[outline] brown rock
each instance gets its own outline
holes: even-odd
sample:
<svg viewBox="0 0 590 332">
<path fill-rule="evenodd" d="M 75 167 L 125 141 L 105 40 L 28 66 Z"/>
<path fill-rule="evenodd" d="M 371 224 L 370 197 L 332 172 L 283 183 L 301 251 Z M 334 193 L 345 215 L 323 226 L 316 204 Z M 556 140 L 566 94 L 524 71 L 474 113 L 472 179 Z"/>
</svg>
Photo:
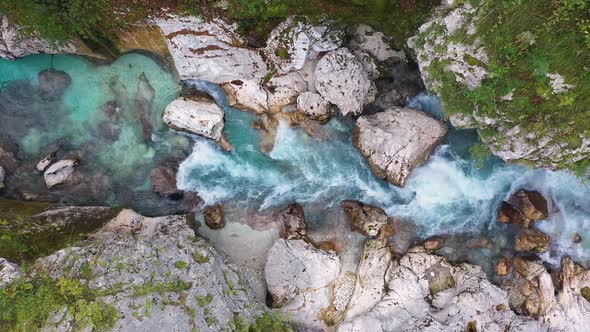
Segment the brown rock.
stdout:
<svg viewBox="0 0 590 332">
<path fill-rule="evenodd" d="M 502 257 L 497 261 L 496 266 L 496 274 L 499 276 L 505 276 L 509 274 L 510 266 L 510 261 L 508 258 Z"/>
<path fill-rule="evenodd" d="M 373 237 L 377 236 L 382 226 L 393 220 L 394 219 L 387 215 L 383 209 L 357 201 L 351 200 L 345 200 L 339 203 L 344 210 L 353 229 L 358 231 L 365 236 Z"/>
<path fill-rule="evenodd" d="M 176 176 L 176 171 L 171 166 L 162 165 L 152 170 L 150 174 L 150 178 L 152 183 L 152 190 L 156 193 L 164 197 L 169 197 L 175 199 L 180 199 L 182 195 L 181 191 L 177 189 Z"/>
<path fill-rule="evenodd" d="M 283 228 L 281 232 L 281 237 L 287 239 L 304 239 L 307 234 L 307 228 L 305 223 L 305 219 L 303 207 L 296 203 L 292 203 L 285 208 L 279 211 L 276 215 L 277 220 Z"/>
<path fill-rule="evenodd" d="M 214 229 L 219 229 L 224 227 L 225 223 L 224 214 L 223 209 L 221 205 L 217 204 L 218 205 L 208 206 L 204 209 L 204 219 L 205 223 L 209 228 Z"/>
<path fill-rule="evenodd" d="M 467 332 L 477 332 L 477 322 L 475 321 L 469 321 L 467 327 Z"/>
<path fill-rule="evenodd" d="M 507 306 L 504 304 L 499 304 L 496 306 L 496 310 L 499 311 L 503 311 L 507 310 Z"/>
<path fill-rule="evenodd" d="M 513 261 L 513 265 L 518 274 L 525 278 L 529 275 L 528 262 L 524 259 L 520 257 L 516 257 Z"/>
<path fill-rule="evenodd" d="M 424 241 L 423 245 L 426 250 L 430 252 L 432 252 L 440 249 L 445 245 L 445 241 L 442 237 L 438 236 L 432 236 Z"/>
<path fill-rule="evenodd" d="M 546 234 L 536 229 L 523 229 L 518 235 L 516 239 L 515 250 L 518 251 L 528 251 L 536 253 L 541 253 L 545 252 L 548 248 L 550 241 L 550 237 Z"/>
<path fill-rule="evenodd" d="M 524 218 L 521 213 L 506 201 L 502 201 L 502 202 L 499 208 L 498 215 L 498 221 L 502 223 L 506 223 L 522 225 Z"/>
</svg>

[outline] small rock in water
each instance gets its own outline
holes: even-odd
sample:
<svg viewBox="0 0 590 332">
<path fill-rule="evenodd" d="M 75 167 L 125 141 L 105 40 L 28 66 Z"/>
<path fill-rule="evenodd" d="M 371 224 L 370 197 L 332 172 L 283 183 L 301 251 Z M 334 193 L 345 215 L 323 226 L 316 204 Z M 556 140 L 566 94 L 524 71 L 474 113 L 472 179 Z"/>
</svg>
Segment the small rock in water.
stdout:
<svg viewBox="0 0 590 332">
<path fill-rule="evenodd" d="M 510 268 L 510 261 L 508 258 L 502 257 L 497 261 L 495 270 L 497 275 L 500 276 L 504 276 L 508 275 Z"/>
<path fill-rule="evenodd" d="M 445 245 L 445 241 L 442 237 L 438 236 L 432 236 L 424 241 L 423 245 L 425 250 L 428 252 L 432 252 L 436 251 L 440 249 Z"/>
<path fill-rule="evenodd" d="M 522 229 L 516 238 L 515 251 L 528 251 L 536 253 L 541 253 L 545 252 L 548 248 L 550 241 L 550 237 L 546 234 L 536 229 Z"/>
<path fill-rule="evenodd" d="M 498 220 L 503 223 L 517 224 L 527 228 L 531 227 L 535 221 L 544 220 L 548 218 L 549 214 L 546 199 L 539 193 L 535 191 L 519 190 L 511 196 L 508 200 L 501 203 L 498 213 Z"/>
<path fill-rule="evenodd" d="M 78 163 L 78 160 L 74 159 L 65 159 L 57 162 L 53 164 L 45 171 L 44 176 L 45 182 L 48 189 L 50 189 L 55 186 L 63 183 L 70 179 L 74 173 L 75 167 Z"/>
<path fill-rule="evenodd" d="M 498 213 L 498 221 L 502 223 L 508 223 L 513 224 L 522 225 L 524 221 L 522 214 L 510 204 L 506 201 L 502 201 L 499 208 Z"/>
<path fill-rule="evenodd" d="M 304 211 L 302 206 L 297 203 L 292 203 L 284 209 L 278 212 L 277 215 L 278 223 L 284 228 L 281 232 L 281 237 L 289 240 L 294 239 L 305 239 L 307 235 L 307 227 L 305 223 Z"/>
<path fill-rule="evenodd" d="M 220 204 L 211 206 L 207 206 L 204 210 L 204 219 L 205 223 L 209 228 L 214 229 L 219 229 L 224 227 L 225 223 L 223 208 Z"/>
<path fill-rule="evenodd" d="M 43 97 L 49 99 L 53 99 L 62 96 L 65 91 L 71 84 L 71 79 L 69 75 L 65 72 L 52 69 L 42 70 L 38 75 L 39 85 L 39 89 Z"/>
<path fill-rule="evenodd" d="M 392 218 L 387 215 L 383 209 L 374 206 L 368 205 L 358 201 L 350 200 L 345 200 L 339 203 L 344 210 L 353 229 L 358 231 L 362 234 L 369 237 L 373 237 L 377 236 L 382 226 L 386 225 Z"/>
<path fill-rule="evenodd" d="M 152 185 L 152 190 L 156 193 L 164 197 L 170 197 L 168 198 L 178 199 L 182 197 L 182 192 L 177 188 L 176 177 L 176 172 L 171 166 L 162 165 L 152 170 L 150 174 L 150 178 Z"/>
<path fill-rule="evenodd" d="M 576 233 L 573 238 L 573 242 L 577 244 L 582 242 L 582 236 L 581 238 L 580 234 Z"/>
<path fill-rule="evenodd" d="M 41 173 L 45 172 L 50 165 L 54 163 L 57 159 L 57 151 L 53 151 L 48 155 L 37 163 L 36 167 L 37 171 Z"/>
<path fill-rule="evenodd" d="M 219 106 L 212 101 L 208 100 L 204 100 L 196 101 L 183 98 L 179 98 L 170 103 L 166 108 L 163 115 L 163 120 L 170 128 L 199 135 L 216 140 L 221 139 L 224 125 L 224 112 Z"/>
</svg>

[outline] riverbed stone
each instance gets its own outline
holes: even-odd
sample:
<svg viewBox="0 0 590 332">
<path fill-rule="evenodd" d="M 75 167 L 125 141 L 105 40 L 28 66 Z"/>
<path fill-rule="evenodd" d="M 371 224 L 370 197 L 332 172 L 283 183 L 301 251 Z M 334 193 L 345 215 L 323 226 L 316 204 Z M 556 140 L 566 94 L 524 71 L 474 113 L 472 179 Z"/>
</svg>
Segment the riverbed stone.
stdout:
<svg viewBox="0 0 590 332">
<path fill-rule="evenodd" d="M 346 48 L 340 48 L 330 52 L 320 59 L 315 70 L 315 86 L 318 92 L 324 99 L 337 106 L 340 111 L 343 115 L 352 114 L 358 114 L 362 112 L 370 92 L 371 88 L 371 82 L 368 77 L 368 75 L 360 61 Z"/>
<path fill-rule="evenodd" d="M 152 191 L 158 194 L 163 197 L 175 198 L 179 198 L 182 196 L 182 192 L 177 188 L 176 175 L 176 170 L 172 167 L 168 165 L 162 165 L 155 168 L 150 172 L 150 180 L 152 184 Z"/>
<path fill-rule="evenodd" d="M 359 117 L 353 131 L 353 144 L 367 160 L 374 173 L 378 176 L 397 186 L 403 187 L 408 177 L 413 169 L 425 163 L 430 155 L 446 135 L 447 129 L 444 124 L 422 112 L 411 108 L 392 108 L 384 112 Z"/>
<path fill-rule="evenodd" d="M 212 229 L 219 229 L 225 227 L 225 220 L 223 208 L 219 203 L 215 205 L 205 207 L 203 211 L 205 224 Z"/>
<path fill-rule="evenodd" d="M 307 226 L 305 222 L 305 219 L 303 207 L 297 203 L 292 203 L 287 206 L 276 213 L 276 217 L 277 221 L 282 228 L 281 237 L 289 240 L 294 239 L 307 239 Z"/>
<path fill-rule="evenodd" d="M 393 218 L 388 216 L 382 208 L 362 203 L 362 202 L 351 200 L 345 200 L 340 202 L 340 205 L 344 210 L 353 230 L 357 230 L 362 234 L 369 237 L 374 237 L 378 235 L 381 227 L 394 220 Z"/>
<path fill-rule="evenodd" d="M 549 244 L 551 240 L 549 236 L 539 230 L 535 229 L 522 229 L 517 236 L 515 246 L 515 251 L 528 251 L 536 253 L 542 253 L 548 250 Z"/>
<path fill-rule="evenodd" d="M 212 101 L 206 100 L 191 100 L 184 98 L 179 98 L 170 103 L 166 108 L 163 115 L 163 120 L 169 127 L 173 129 L 203 136 L 215 140 L 221 139 L 224 125 L 224 112 L 219 106 Z"/>
<path fill-rule="evenodd" d="M 45 183 L 48 189 L 50 189 L 55 186 L 66 182 L 74 178 L 74 174 L 76 165 L 78 164 L 78 160 L 74 159 L 63 159 L 56 162 L 49 167 L 45 170 L 44 175 Z"/>
<path fill-rule="evenodd" d="M 71 82 L 71 78 L 66 72 L 53 69 L 42 70 L 38 75 L 39 89 L 42 97 L 46 99 L 54 99 L 62 96 L 66 89 L 70 86 Z"/>
<path fill-rule="evenodd" d="M 512 194 L 508 201 L 514 208 L 521 212 L 522 216 L 526 219 L 533 222 L 547 219 L 549 215 L 547 200 L 543 196 L 543 195 L 536 191 L 531 191 L 522 189 Z"/>
<path fill-rule="evenodd" d="M 505 276 L 509 274 L 510 270 L 510 261 L 509 259 L 505 257 L 501 257 L 496 263 L 495 271 L 497 276 Z"/>
</svg>

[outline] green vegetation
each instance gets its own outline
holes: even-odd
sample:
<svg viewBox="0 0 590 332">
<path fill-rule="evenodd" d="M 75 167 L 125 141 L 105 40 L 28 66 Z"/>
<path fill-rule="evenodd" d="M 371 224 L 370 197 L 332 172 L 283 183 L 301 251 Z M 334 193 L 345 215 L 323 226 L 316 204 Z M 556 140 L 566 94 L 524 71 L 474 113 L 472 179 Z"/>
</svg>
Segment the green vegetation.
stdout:
<svg viewBox="0 0 590 332">
<path fill-rule="evenodd" d="M 111 329 L 117 321 L 119 314 L 116 308 L 97 299 L 97 293 L 81 283 L 77 280 L 66 278 L 60 278 L 56 280 L 44 276 L 30 279 L 24 278 L 18 279 L 0 291 L 0 330 L 9 332 L 39 331 L 51 314 L 64 309 L 72 316 L 75 329 L 81 330 L 86 327 L 91 327 L 97 331 L 105 331 Z"/>
<path fill-rule="evenodd" d="M 201 264 L 208 263 L 209 261 L 209 257 L 199 254 L 201 253 L 196 252 L 192 254 L 193 259 L 197 262 Z"/>
<path fill-rule="evenodd" d="M 290 326 L 286 324 L 284 318 L 275 312 L 268 312 L 257 318 L 253 324 L 250 324 L 244 319 L 238 315 L 235 316 L 233 322 L 229 324 L 233 331 L 240 332 L 265 332 L 269 331 L 278 332 L 292 332 L 293 330 Z"/>
<path fill-rule="evenodd" d="M 154 293 L 161 294 L 168 292 L 174 292 L 179 293 L 188 290 L 192 287 L 192 284 L 181 279 L 176 279 L 163 282 L 147 282 L 141 285 L 134 287 L 132 297 L 139 297 Z"/>
<path fill-rule="evenodd" d="M 211 303 L 213 299 L 213 295 L 211 294 L 207 294 L 207 295 L 203 297 L 198 297 L 197 295 L 197 303 L 200 307 L 204 307 L 207 306 Z"/>
<path fill-rule="evenodd" d="M 464 85 L 457 82 L 453 74 L 444 70 L 449 61 L 435 61 L 428 72 L 443 84 L 438 92 L 444 102 L 447 113 L 469 113 L 475 110 L 479 115 L 497 119 L 509 128 L 517 124 L 526 132 L 535 133 L 537 139 L 550 136 L 572 150 L 581 145 L 583 137 L 590 137 L 590 72 L 582 68 L 590 68 L 590 2 L 586 0 L 572 0 L 510 1 L 484 0 L 482 5 L 477 4 L 476 23 L 477 31 L 476 36 L 482 39 L 489 58 L 487 65 L 475 58 L 465 59 L 467 63 L 485 68 L 488 73 L 481 86 L 472 91 L 467 90 Z M 550 75 L 559 74 L 569 86 L 566 92 L 554 92 Z M 468 43 L 474 39 L 463 30 L 448 39 Z M 560 160 L 559 167 L 575 170 L 581 164 L 572 160 Z M 501 134 L 487 132 L 487 136 L 502 142 Z M 501 98 L 510 94 L 512 98 L 508 100 Z M 436 34 L 436 26 L 430 33 Z"/>
<path fill-rule="evenodd" d="M 186 269 L 188 267 L 188 263 L 183 261 L 176 261 L 174 264 L 174 266 L 178 269 Z"/>
</svg>

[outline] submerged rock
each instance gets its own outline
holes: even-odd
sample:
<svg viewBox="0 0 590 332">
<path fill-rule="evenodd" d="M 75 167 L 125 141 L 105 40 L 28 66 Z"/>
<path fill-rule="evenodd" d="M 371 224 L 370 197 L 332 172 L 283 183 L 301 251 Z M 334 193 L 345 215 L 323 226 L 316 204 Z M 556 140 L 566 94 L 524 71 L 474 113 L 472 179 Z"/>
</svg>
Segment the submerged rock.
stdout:
<svg viewBox="0 0 590 332">
<path fill-rule="evenodd" d="M 358 59 L 346 48 L 341 48 L 330 52 L 320 59 L 315 70 L 315 86 L 318 92 L 324 99 L 337 106 L 343 115 L 361 113 L 372 87 L 367 73 Z"/>
<path fill-rule="evenodd" d="M 56 162 L 46 169 L 44 175 L 45 183 L 48 189 L 50 189 L 58 184 L 62 184 L 72 179 L 75 171 L 75 167 L 78 163 L 78 160 L 74 159 L 64 159 Z"/>
<path fill-rule="evenodd" d="M 205 207 L 204 212 L 204 219 L 205 223 L 209 228 L 214 229 L 219 229 L 225 227 L 225 221 L 223 207 L 219 204 L 211 206 Z"/>
<path fill-rule="evenodd" d="M 162 165 L 152 170 L 150 174 L 150 178 L 152 185 L 152 190 L 156 193 L 164 197 L 175 198 L 179 198 L 182 196 L 182 192 L 177 188 L 176 177 L 176 170 L 170 166 Z"/>
<path fill-rule="evenodd" d="M 383 226 L 394 220 L 393 218 L 388 216 L 383 209 L 375 206 L 364 204 L 364 203 L 352 200 L 345 200 L 339 203 L 344 210 L 351 224 L 352 228 L 369 237 L 373 237 L 377 236 L 382 226 Z"/>
<path fill-rule="evenodd" d="M 277 222 L 282 226 L 281 237 L 288 240 L 299 239 L 306 239 L 307 235 L 307 226 L 305 222 L 305 219 L 303 207 L 297 203 L 293 203 L 276 213 Z"/>
<path fill-rule="evenodd" d="M 353 132 L 353 143 L 367 160 L 376 175 L 398 186 L 403 187 L 412 169 L 425 163 L 432 152 L 445 136 L 448 130 L 444 124 L 420 111 L 408 108 L 392 108 L 386 111 L 371 115 L 359 117 Z"/>
<path fill-rule="evenodd" d="M 515 251 L 530 251 L 536 253 L 541 253 L 546 252 L 548 248 L 551 240 L 548 235 L 536 229 L 522 229 L 517 236 L 515 246 Z"/>
<path fill-rule="evenodd" d="M 150 331 L 155 330 L 170 331 L 175 330 L 224 331 L 231 324 L 235 324 L 236 313 L 246 325 L 264 312 L 248 286 L 244 284 L 234 265 L 194 233 L 190 227 L 186 216 L 171 216 L 155 218 L 147 218 L 129 210 L 124 210 L 80 246 L 66 248 L 36 262 L 36 271 L 41 271 L 55 279 L 65 276 L 84 279 L 85 285 L 98 294 L 96 299 L 115 308 L 118 318 L 112 330 L 117 331 Z M 48 320 L 47 327 L 61 331 L 69 330 L 76 318 L 57 310 Z"/>
<path fill-rule="evenodd" d="M 39 85 L 39 90 L 43 98 L 48 99 L 53 99 L 61 97 L 65 91 L 71 84 L 71 77 L 65 72 L 52 69 L 42 70 L 38 75 Z"/>
<path fill-rule="evenodd" d="M 505 257 L 501 257 L 496 263 L 495 271 L 497 276 L 505 276 L 509 274 L 510 270 L 510 260 Z"/>
<path fill-rule="evenodd" d="M 135 100 L 135 110 L 139 119 L 141 126 L 142 137 L 145 142 L 151 141 L 151 136 L 154 130 L 154 125 L 151 118 L 153 103 L 155 96 L 155 91 L 144 72 L 139 76 L 139 82 Z"/>
<path fill-rule="evenodd" d="M 190 133 L 200 135 L 212 139 L 217 140 L 221 139 L 224 125 L 224 112 L 219 106 L 212 101 L 206 100 L 195 101 L 183 98 L 179 98 L 170 103 L 166 108 L 163 115 L 163 121 L 170 127 L 176 130 L 185 131 Z"/>
<path fill-rule="evenodd" d="M 340 259 L 336 253 L 316 248 L 304 240 L 292 240 L 278 239 L 273 244 L 268 254 L 264 273 L 271 301 L 272 307 L 277 308 L 288 317 L 290 321 L 306 329 L 322 329 L 326 327 L 321 313 L 327 311 L 331 303 L 330 296 L 330 290 L 340 271 Z"/>
</svg>

